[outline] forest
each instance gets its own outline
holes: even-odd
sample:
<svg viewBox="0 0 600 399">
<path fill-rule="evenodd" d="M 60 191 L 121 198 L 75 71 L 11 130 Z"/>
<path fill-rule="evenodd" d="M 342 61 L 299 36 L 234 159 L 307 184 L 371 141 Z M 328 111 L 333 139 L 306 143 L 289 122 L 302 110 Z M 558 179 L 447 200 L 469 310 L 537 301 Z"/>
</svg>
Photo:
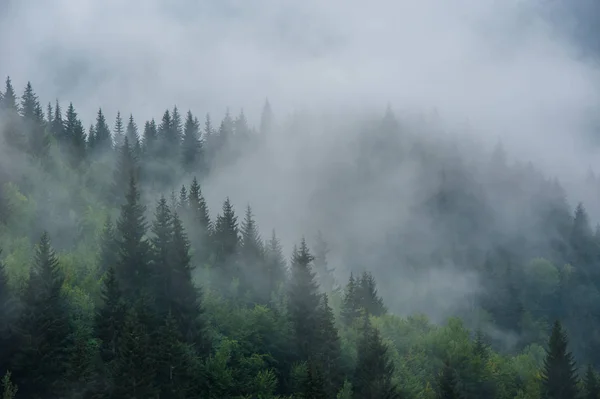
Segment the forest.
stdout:
<svg viewBox="0 0 600 399">
<path fill-rule="evenodd" d="M 42 103 L 29 82 L 20 95 L 9 78 L 0 94 L 0 350 L 3 398 L 340 398 L 511 398 L 600 399 L 600 229 L 594 227 L 583 203 L 570 204 L 560 182 L 526 162 L 510 162 L 501 144 L 489 151 L 466 151 L 452 138 L 435 140 L 388 108 L 378 119 L 365 121 L 352 138 L 350 165 L 323 170 L 327 183 L 314 200 L 321 229 L 299 232 L 293 249 L 285 251 L 274 226 L 260 226 L 252 207 L 225 197 L 217 214 L 210 213 L 204 182 L 251 153 L 260 152 L 272 135 L 290 134 L 305 128 L 294 121 L 287 127 L 277 122 L 270 104 L 266 102 L 257 128 L 251 127 L 243 112 L 233 117 L 228 110 L 220 123 L 172 108 L 139 126 L 132 115 L 105 116 L 101 108 L 87 129 L 72 103 Z M 409 167 L 421 183 L 407 215 L 397 216 L 390 200 L 382 211 L 389 222 L 377 245 L 348 239 L 344 246 L 327 227 L 344 218 L 352 230 L 346 211 L 368 194 L 383 189 L 374 183 Z M 476 276 L 480 290 L 466 293 L 432 318 L 408 287 L 442 264 L 452 264 L 451 275 Z M 596 177 L 591 173 L 587 184 L 597 187 Z"/>
</svg>

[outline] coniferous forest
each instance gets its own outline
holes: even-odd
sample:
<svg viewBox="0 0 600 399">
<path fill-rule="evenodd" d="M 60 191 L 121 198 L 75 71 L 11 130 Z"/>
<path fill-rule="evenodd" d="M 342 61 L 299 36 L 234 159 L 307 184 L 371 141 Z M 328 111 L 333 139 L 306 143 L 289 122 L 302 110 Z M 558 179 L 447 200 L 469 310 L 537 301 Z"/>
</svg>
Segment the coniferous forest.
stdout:
<svg viewBox="0 0 600 399">
<path fill-rule="evenodd" d="M 358 156 L 349 167 L 329 169 L 328 182 L 317 200 L 322 230 L 300 232 L 293 248 L 283 248 L 275 226 L 261 226 L 250 205 L 225 196 L 220 204 L 207 204 L 204 182 L 220 170 L 265 146 L 266 137 L 287 131 L 302 130 L 294 120 L 288 129 L 277 123 L 270 103 L 265 104 L 258 128 L 252 127 L 243 112 L 236 116 L 227 112 L 220 122 L 172 107 L 150 121 L 138 121 L 130 114 L 105 115 L 100 108 L 94 121 L 82 122 L 74 104 L 57 101 L 43 105 L 29 82 L 21 93 L 8 78 L 0 96 L 1 155 L 0 160 L 0 371 L 4 398 L 432 398 L 600 398 L 600 229 L 595 230 L 584 204 L 570 205 L 559 180 L 538 171 L 534 165 L 509 161 L 500 144 L 490 151 L 477 151 L 478 160 L 467 159 L 451 139 L 433 141 L 389 108 L 376 119 L 365 122 L 352 142 Z M 338 214 L 341 201 L 358 202 L 364 192 L 377 189 L 368 183 L 408 164 L 423 184 L 403 222 L 395 224 L 394 208 L 385 209 L 391 226 L 374 251 L 362 251 L 371 245 L 355 241 L 329 248 L 336 239 L 326 225 L 359 216 Z M 453 263 L 453 274 L 476 275 L 481 291 L 469 293 L 433 321 L 402 289 L 427 274 L 432 265 Z"/>
</svg>

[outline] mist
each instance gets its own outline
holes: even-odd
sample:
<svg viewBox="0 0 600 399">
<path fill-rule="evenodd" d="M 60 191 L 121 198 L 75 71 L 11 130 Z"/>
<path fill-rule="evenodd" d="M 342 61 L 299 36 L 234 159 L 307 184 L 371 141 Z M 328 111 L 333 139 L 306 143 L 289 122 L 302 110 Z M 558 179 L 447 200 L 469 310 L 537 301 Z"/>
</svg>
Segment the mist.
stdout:
<svg viewBox="0 0 600 399">
<path fill-rule="evenodd" d="M 277 117 L 277 125 L 261 148 L 212 173 L 202 186 L 214 215 L 228 195 L 239 213 L 250 203 L 265 238 L 274 227 L 283 241 L 287 255 L 303 235 L 310 241 L 320 229 L 332 246 L 331 262 L 342 284 L 351 270 L 375 268 L 385 300 L 399 312 L 424 311 L 433 317 L 446 315 L 455 304 L 480 291 L 476 276 L 460 271 L 460 265 L 440 263 L 425 275 L 408 281 L 394 263 L 399 261 L 375 244 L 385 241 L 396 226 L 412 223 L 413 207 L 435 183 L 424 179 L 407 146 L 402 168 L 392 166 L 365 185 L 338 177 L 355 167 L 359 153 L 356 142 L 370 121 L 382 117 L 389 103 L 401 130 L 414 135 L 404 143 L 429 142 L 445 155 L 455 142 L 464 144 L 457 152 L 468 163 L 479 165 L 500 141 L 512 162 L 531 162 L 548 177 L 556 176 L 568 188 L 570 203 L 598 197 L 582 184 L 588 170 L 599 170 L 597 156 L 585 139 L 594 130 L 594 112 L 599 103 L 599 70 L 590 59 L 580 57 L 580 49 L 544 16 L 542 1 L 459 0 L 375 1 L 282 2 L 273 0 L 192 2 L 142 1 L 10 1 L 0 13 L 0 75 L 10 75 L 18 88 L 30 79 L 42 101 L 72 101 L 87 127 L 100 105 L 111 124 L 118 109 L 124 115 L 133 114 L 139 125 L 174 105 L 202 116 L 208 112 L 219 121 L 227 108 L 236 115 L 242 108 L 252 124 L 258 127 L 262 106 L 267 97 Z M 341 194 L 354 190 L 359 194 L 350 199 Z M 595 204 L 590 204 L 593 217 L 600 216 Z M 516 219 L 514 207 L 502 211 Z M 347 258 L 353 257 L 358 265 L 350 265 Z M 176 181 L 174 189 L 189 181 Z M 430 228 L 411 224 L 412 229 Z"/>
</svg>

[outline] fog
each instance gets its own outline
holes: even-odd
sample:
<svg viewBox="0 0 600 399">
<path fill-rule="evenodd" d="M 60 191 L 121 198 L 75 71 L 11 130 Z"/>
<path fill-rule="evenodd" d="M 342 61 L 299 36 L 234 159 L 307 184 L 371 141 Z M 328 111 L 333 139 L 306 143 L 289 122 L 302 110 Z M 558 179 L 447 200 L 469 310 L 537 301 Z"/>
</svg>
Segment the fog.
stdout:
<svg viewBox="0 0 600 399">
<path fill-rule="evenodd" d="M 588 170 L 600 165 L 584 138 L 590 131 L 599 101 L 599 71 L 544 15 L 539 1 L 459 0 L 331 1 L 225 0 L 199 2 L 155 0 L 116 1 L 62 0 L 31 0 L 6 3 L 0 14 L 0 75 L 10 75 L 19 91 L 29 79 L 44 103 L 57 97 L 64 103 L 72 101 L 88 127 L 100 105 L 111 123 L 117 111 L 132 113 L 140 126 L 146 119 L 159 118 L 165 108 L 190 109 L 201 118 L 209 112 L 218 124 L 228 106 L 234 116 L 243 108 L 251 123 L 258 126 L 261 108 L 268 97 L 279 123 L 264 148 L 215 173 L 204 183 L 204 192 L 215 214 L 223 198 L 230 196 L 240 214 L 247 203 L 251 203 L 264 236 L 274 227 L 284 242 L 287 254 L 303 234 L 309 239 L 321 228 L 334 249 L 331 262 L 345 280 L 347 271 L 341 250 L 357 240 L 381 241 L 395 224 L 404 223 L 423 183 L 409 166 L 384 175 L 357 191 L 372 190 L 351 201 L 321 207 L 331 192 L 329 177 L 355 164 L 356 152 L 349 143 L 360 131 L 359 121 L 382 115 L 390 103 L 401 125 L 408 127 L 422 115 L 434 115 L 443 137 L 460 131 L 489 151 L 501 140 L 511 159 L 531 161 L 549 176 L 558 176 L 576 202 L 589 195 L 578 183 Z M 453 265 L 440 265 L 439 270 L 410 283 L 407 295 L 437 292 L 427 303 L 439 310 L 479 289 L 473 276 L 451 272 Z M 403 282 L 391 265 L 378 275 L 386 279 L 385 302 Z M 290 115 L 312 115 L 292 130 Z M 337 115 L 335 123 L 322 115 Z"/>
</svg>

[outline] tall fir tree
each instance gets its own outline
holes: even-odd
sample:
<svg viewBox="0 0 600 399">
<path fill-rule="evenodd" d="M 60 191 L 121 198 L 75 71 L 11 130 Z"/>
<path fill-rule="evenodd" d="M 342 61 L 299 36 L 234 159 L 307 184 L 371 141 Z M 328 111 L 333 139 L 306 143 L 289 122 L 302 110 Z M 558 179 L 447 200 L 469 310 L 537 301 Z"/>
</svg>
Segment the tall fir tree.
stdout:
<svg viewBox="0 0 600 399">
<path fill-rule="evenodd" d="M 195 252 L 195 257 L 201 266 L 205 264 L 209 261 L 213 249 L 212 244 L 213 227 L 206 202 L 203 196 L 198 180 L 194 177 L 189 189 L 188 200 L 190 219 L 188 227 L 194 244 Z"/>
<path fill-rule="evenodd" d="M 342 352 L 341 347 L 341 343 L 338 331 L 335 325 L 335 318 L 329 303 L 327 294 L 323 294 L 318 312 L 317 327 L 319 333 L 318 342 L 318 348 L 315 354 L 319 365 L 324 377 L 324 390 L 328 393 L 328 397 L 334 397 L 343 383 L 343 375 L 341 369 Z"/>
<path fill-rule="evenodd" d="M 229 282 L 233 278 L 239 277 L 237 261 L 236 256 L 239 250 L 239 233 L 238 220 L 229 198 L 226 198 L 222 207 L 222 214 L 217 215 L 214 227 L 214 235 L 213 239 L 216 265 L 220 269 L 225 282 Z"/>
<path fill-rule="evenodd" d="M 575 363 L 573 356 L 568 350 L 568 338 L 561 324 L 558 320 L 554 323 L 548 344 L 547 353 L 542 370 L 542 398 L 563 399 L 569 399 L 576 398 L 578 394 L 577 383 L 578 385 Z"/>
<path fill-rule="evenodd" d="M 582 399 L 596 399 L 600 398 L 600 385 L 598 381 L 598 377 L 590 363 L 587 368 L 586 372 L 583 378 L 583 392 Z"/>
<path fill-rule="evenodd" d="M 99 109 L 97 114 L 95 128 L 94 150 L 98 151 L 100 153 L 106 153 L 113 148 L 113 144 L 112 139 L 110 128 L 102 111 L 102 109 Z"/>
<path fill-rule="evenodd" d="M 58 100 L 56 100 L 54 111 L 54 115 L 51 127 L 51 131 L 54 138 L 58 141 L 64 140 L 64 135 L 65 125 L 63 120 L 62 109 Z"/>
<path fill-rule="evenodd" d="M 70 157 L 72 168 L 78 168 L 84 159 L 86 154 L 86 137 L 82 122 L 79 119 L 72 103 L 70 103 L 66 113 L 65 130 L 65 143 L 70 151 Z"/>
<path fill-rule="evenodd" d="M 304 238 L 303 237 L 299 247 L 294 249 L 291 266 L 292 273 L 289 288 L 288 312 L 294 329 L 294 339 L 300 360 L 307 360 L 317 348 L 319 340 L 318 321 L 319 310 L 321 301 L 318 285 L 315 279 L 315 274 L 312 270 L 311 264 L 314 258 L 310 252 Z"/>
<path fill-rule="evenodd" d="M 4 262 L 0 261 L 0 373 L 5 374 L 9 368 L 9 363 L 15 348 L 14 324 L 17 320 L 17 301 L 9 285 L 9 279 L 6 271 Z M 2 252 L 0 249 L 0 256 Z"/>
<path fill-rule="evenodd" d="M 113 185 L 110 193 L 113 204 L 122 204 L 123 193 L 126 192 L 130 182 L 130 177 L 133 176 L 138 182 L 140 177 L 140 168 L 127 137 L 125 137 L 122 144 L 118 149 L 116 164 L 113 173 Z"/>
<path fill-rule="evenodd" d="M 7 77 L 5 81 L 5 89 L 1 99 L 3 100 L 0 104 L 0 110 L 5 111 L 14 112 L 14 113 L 18 112 L 18 105 L 15 91 L 10 77 Z"/>
<path fill-rule="evenodd" d="M 202 156 L 201 151 L 202 150 L 200 138 L 200 124 L 197 118 L 194 117 L 190 110 L 188 112 L 186 118 L 182 143 L 182 164 L 183 168 L 187 173 L 191 173 L 199 169 Z"/>
<path fill-rule="evenodd" d="M 140 145 L 140 140 L 138 128 L 137 124 L 136 124 L 132 114 L 130 114 L 126 128 L 125 135 L 128 139 L 129 143 L 133 150 L 135 155 L 139 156 Z"/>
<path fill-rule="evenodd" d="M 250 294 L 253 301 L 259 301 L 264 300 L 264 296 L 260 299 L 260 292 L 266 288 L 262 286 L 262 280 L 264 277 L 261 273 L 261 267 L 264 263 L 264 247 L 250 205 L 248 205 L 246 210 L 245 217 L 241 224 L 240 259 L 242 270 L 242 278 L 245 289 L 250 291 Z"/>
<path fill-rule="evenodd" d="M 108 215 L 103 226 L 102 233 L 100 240 L 99 266 L 99 274 L 102 275 L 108 271 L 110 267 L 115 268 L 118 262 L 118 243 L 115 230 L 115 227 L 109 214 Z"/>
<path fill-rule="evenodd" d="M 113 130 L 113 135 L 114 145 L 116 148 L 120 148 L 123 144 L 125 137 L 125 129 L 121 114 L 119 110 L 117 113 Z"/>
<path fill-rule="evenodd" d="M 128 191 L 126 195 L 126 203 L 121 206 L 121 212 L 117 222 L 118 258 L 116 270 L 117 274 L 117 279 L 126 299 L 130 300 L 138 298 L 148 290 L 151 286 L 150 245 L 146 237 L 147 225 L 145 216 L 146 208 L 140 201 L 140 193 L 134 176 L 130 174 L 130 181 Z"/>
<path fill-rule="evenodd" d="M 347 285 L 344 290 L 344 293 L 341 311 L 341 319 L 345 325 L 349 326 L 359 317 L 360 313 L 360 303 L 358 294 L 359 290 L 359 281 L 358 283 L 351 272 Z"/>
<path fill-rule="evenodd" d="M 361 307 L 368 315 L 381 316 L 387 312 L 382 299 L 378 294 L 375 280 L 370 272 L 364 271 L 359 282 L 357 295 Z"/>
<path fill-rule="evenodd" d="M 461 399 L 460 391 L 459 393 L 457 385 L 456 372 L 451 366 L 448 360 L 445 360 L 442 370 L 438 377 L 438 382 L 437 399 Z"/>
<path fill-rule="evenodd" d="M 20 387 L 21 394 L 25 397 L 34 397 L 39 393 L 43 392 L 48 395 L 59 395 L 63 392 L 71 346 L 72 330 L 69 318 L 69 306 L 62 292 L 64 280 L 56 255 L 51 245 L 48 234 L 44 231 L 37 247 L 34 262 L 22 301 L 22 306 L 17 328 L 18 349 L 13 362 L 13 369 L 15 380 Z"/>
<path fill-rule="evenodd" d="M 107 367 L 107 371 L 109 375 L 118 353 L 119 343 L 124 326 L 126 307 L 118 282 L 114 266 L 110 266 L 102 280 L 101 303 L 98 309 L 95 318 L 95 336 L 99 338 L 101 342 L 100 347 L 100 355 L 103 362 Z"/>
<path fill-rule="evenodd" d="M 287 278 L 287 267 L 285 258 L 281 244 L 276 234 L 275 230 L 272 230 L 271 238 L 267 243 L 265 250 L 265 260 L 264 264 L 265 268 L 264 279 L 263 279 L 265 286 L 263 294 L 270 299 L 271 294 L 277 291 L 280 286 L 286 282 Z"/>
<path fill-rule="evenodd" d="M 398 390 L 393 381 L 394 365 L 388 354 L 388 348 L 382 340 L 379 331 L 371 325 L 368 316 L 365 316 L 362 334 L 357 347 L 357 364 L 355 370 L 353 382 L 354 391 L 354 399 L 370 398 L 395 399 L 400 397 Z"/>
</svg>

